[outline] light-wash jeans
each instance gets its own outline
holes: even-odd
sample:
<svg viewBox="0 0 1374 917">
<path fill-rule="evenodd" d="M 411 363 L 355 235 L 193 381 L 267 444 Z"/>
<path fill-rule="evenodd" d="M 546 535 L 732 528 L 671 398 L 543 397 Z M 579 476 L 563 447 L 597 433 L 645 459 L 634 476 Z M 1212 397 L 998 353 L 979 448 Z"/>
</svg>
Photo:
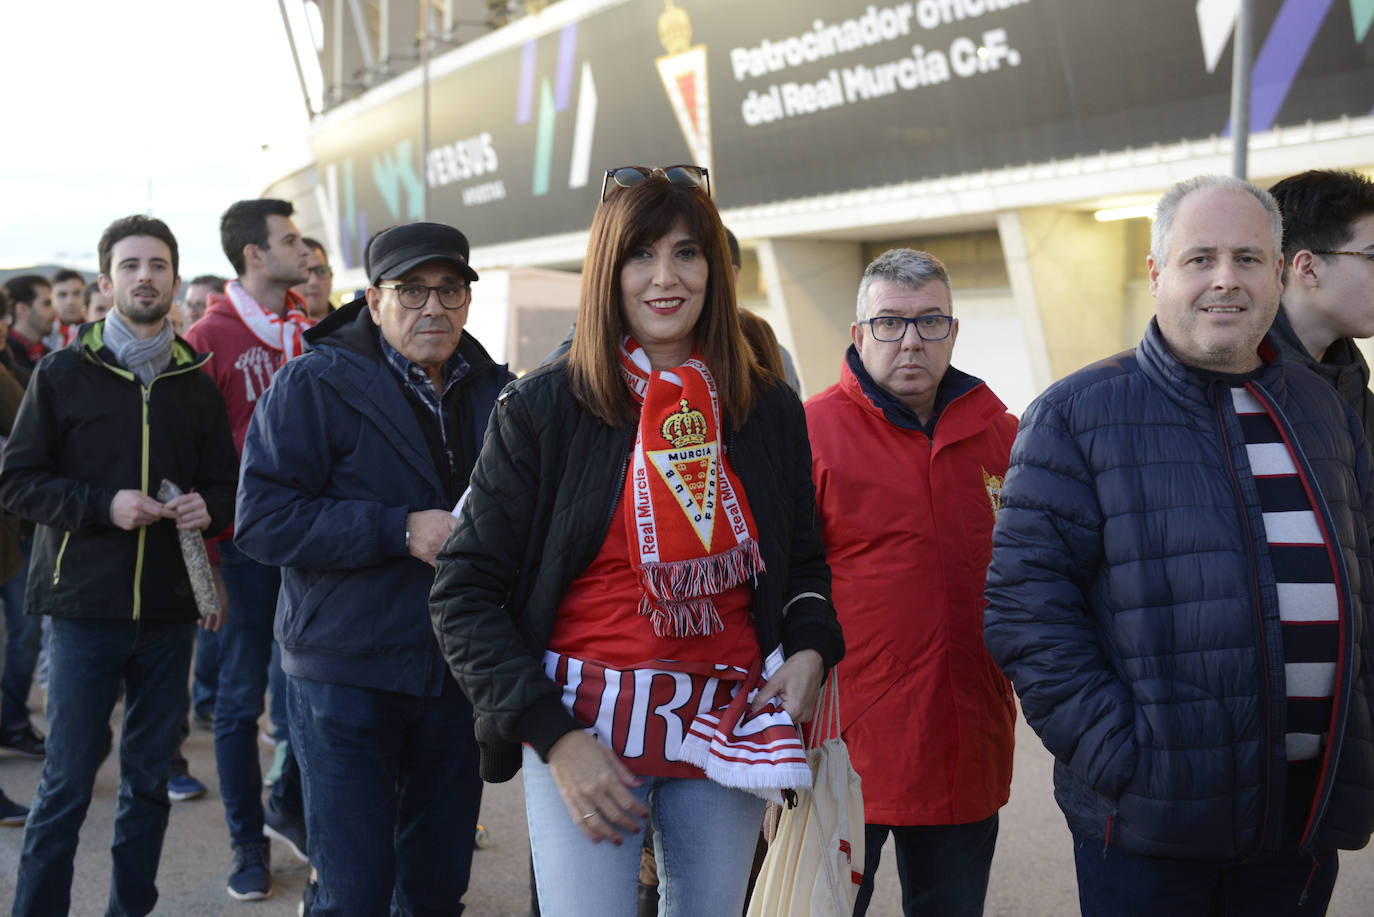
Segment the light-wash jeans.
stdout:
<svg viewBox="0 0 1374 917">
<path fill-rule="evenodd" d="M 703 779 L 643 778 L 643 785 L 630 792 L 650 809 L 659 877 L 661 917 L 716 917 L 741 913 L 765 804 L 762 798 Z M 619 917 L 636 914 L 641 842 L 640 835 L 626 835 L 620 847 L 605 841 L 595 844 L 585 837 L 568 812 L 548 766 L 528 747 L 523 752 L 526 809 L 542 917 Z"/>
</svg>

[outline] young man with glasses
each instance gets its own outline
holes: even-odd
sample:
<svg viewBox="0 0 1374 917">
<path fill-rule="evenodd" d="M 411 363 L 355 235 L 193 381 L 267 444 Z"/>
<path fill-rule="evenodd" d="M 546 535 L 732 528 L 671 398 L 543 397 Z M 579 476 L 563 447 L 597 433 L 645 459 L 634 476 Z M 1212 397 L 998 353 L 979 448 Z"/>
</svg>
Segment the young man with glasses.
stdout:
<svg viewBox="0 0 1374 917">
<path fill-rule="evenodd" d="M 427 608 L 435 555 L 457 522 L 451 512 L 466 488 L 497 395 L 512 375 L 464 330 L 477 273 L 468 265 L 468 241 L 457 229 L 438 223 L 415 223 L 388 228 L 370 240 L 365 261 L 370 283 L 364 298 L 347 304 L 305 334 L 311 349 L 282 369 L 254 415 L 244 446 L 235 543 L 258 561 L 283 568 L 277 631 L 288 684 L 290 731 L 306 792 L 310 860 L 320 873 L 311 913 L 385 913 L 393 899 L 408 913 L 457 913 L 467 886 L 481 791 L 471 709 L 440 655 Z"/>
<path fill-rule="evenodd" d="M 1313 170 L 1281 180 L 1270 189 L 1283 217 L 1284 288 L 1279 309 L 1271 332 L 1287 356 L 1326 379 L 1360 416 L 1368 439 L 1374 443 L 1374 395 L 1369 390 L 1370 370 L 1354 339 L 1374 336 L 1374 180 L 1353 171 Z"/>
<path fill-rule="evenodd" d="M 849 649 L 838 669 L 842 724 L 851 759 L 864 784 L 866 863 L 854 915 L 866 914 L 884 842 L 894 836 L 905 914 L 981 915 L 998 828 L 998 810 L 1009 798 L 1015 713 L 1011 689 L 982 645 L 983 582 L 991 550 L 991 535 L 1017 421 L 983 382 L 949 366 L 960 323 L 953 317 L 949 276 L 941 262 L 926 252 L 895 248 L 868 265 L 858 289 L 856 319 L 838 383 L 806 402 L 813 471 L 837 610 Z"/>
<path fill-rule="evenodd" d="M 311 322 L 317 323 L 327 316 L 331 310 L 330 296 L 332 291 L 333 273 L 326 250 L 320 242 L 312 238 L 307 237 L 302 240 L 309 250 L 306 266 L 308 277 L 305 282 L 293 287 L 293 291 L 304 301 L 307 314 Z"/>
</svg>

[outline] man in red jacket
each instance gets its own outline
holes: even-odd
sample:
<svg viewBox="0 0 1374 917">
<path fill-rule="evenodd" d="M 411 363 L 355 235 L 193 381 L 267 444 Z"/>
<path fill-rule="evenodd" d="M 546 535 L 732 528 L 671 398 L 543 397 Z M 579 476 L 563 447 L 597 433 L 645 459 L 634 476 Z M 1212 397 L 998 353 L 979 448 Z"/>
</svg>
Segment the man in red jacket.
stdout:
<svg viewBox="0 0 1374 917">
<path fill-rule="evenodd" d="M 905 914 L 980 915 L 982 911 L 998 827 L 998 811 L 1010 795 L 1015 712 L 1012 690 L 983 646 L 983 589 L 1000 489 L 1017 423 L 984 382 L 949 366 L 959 326 L 952 314 L 950 281 L 943 263 L 926 252 L 895 248 L 869 264 L 858 289 L 857 314 L 839 382 L 806 402 L 815 480 L 837 609 L 849 649 L 839 668 L 842 725 L 853 765 L 864 783 L 866 863 L 854 917 L 866 914 L 884 842 L 894 835 Z"/>
</svg>

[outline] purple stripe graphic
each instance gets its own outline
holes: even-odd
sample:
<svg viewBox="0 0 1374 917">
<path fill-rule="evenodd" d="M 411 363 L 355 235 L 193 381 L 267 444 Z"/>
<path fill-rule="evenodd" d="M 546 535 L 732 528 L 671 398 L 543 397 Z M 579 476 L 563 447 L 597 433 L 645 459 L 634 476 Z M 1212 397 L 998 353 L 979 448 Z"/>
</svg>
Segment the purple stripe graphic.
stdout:
<svg viewBox="0 0 1374 917">
<path fill-rule="evenodd" d="M 574 22 L 561 29 L 556 75 L 555 94 L 555 110 L 562 113 L 569 105 L 573 82 L 574 60 L 576 48 L 578 24 Z"/>
<path fill-rule="evenodd" d="M 1267 131 L 1274 126 L 1281 108 L 1316 37 L 1335 0 L 1285 0 L 1254 63 L 1251 76 L 1250 131 L 1255 132 Z M 1231 126 L 1228 119 L 1225 134 L 1230 135 Z"/>
<path fill-rule="evenodd" d="M 532 115 L 536 66 L 536 44 L 533 40 L 523 46 L 517 97 L 516 124 L 524 124 L 530 121 Z"/>
</svg>

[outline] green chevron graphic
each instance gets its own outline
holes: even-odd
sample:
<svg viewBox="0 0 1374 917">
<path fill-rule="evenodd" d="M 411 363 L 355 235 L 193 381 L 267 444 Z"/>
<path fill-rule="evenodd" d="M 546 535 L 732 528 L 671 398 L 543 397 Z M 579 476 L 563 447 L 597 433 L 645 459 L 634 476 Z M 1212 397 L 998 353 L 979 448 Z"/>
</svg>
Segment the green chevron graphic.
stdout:
<svg viewBox="0 0 1374 917">
<path fill-rule="evenodd" d="M 1350 0 L 1351 10 L 1355 36 L 1357 43 L 1362 42 L 1370 31 L 1371 26 L 1374 22 L 1374 0 Z"/>
</svg>

